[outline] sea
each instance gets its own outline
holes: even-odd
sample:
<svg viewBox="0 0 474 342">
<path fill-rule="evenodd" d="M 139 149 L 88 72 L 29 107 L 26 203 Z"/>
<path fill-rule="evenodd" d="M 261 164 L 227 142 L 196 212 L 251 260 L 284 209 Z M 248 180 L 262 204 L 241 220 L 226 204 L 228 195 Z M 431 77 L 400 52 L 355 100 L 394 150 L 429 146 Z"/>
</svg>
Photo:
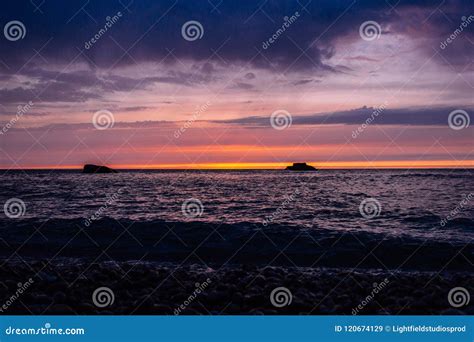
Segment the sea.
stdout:
<svg viewBox="0 0 474 342">
<path fill-rule="evenodd" d="M 474 256 L 474 170 L 447 169 L 321 170 L 314 172 L 298 172 L 279 170 L 145 170 L 122 170 L 115 174 L 82 174 L 80 170 L 1 170 L 0 201 L 4 209 L 0 215 L 0 257 L 5 259 L 26 258 L 70 261 L 75 260 L 135 261 L 164 263 L 235 264 L 280 265 L 302 267 L 335 267 L 436 270 L 471 270 Z"/>
</svg>

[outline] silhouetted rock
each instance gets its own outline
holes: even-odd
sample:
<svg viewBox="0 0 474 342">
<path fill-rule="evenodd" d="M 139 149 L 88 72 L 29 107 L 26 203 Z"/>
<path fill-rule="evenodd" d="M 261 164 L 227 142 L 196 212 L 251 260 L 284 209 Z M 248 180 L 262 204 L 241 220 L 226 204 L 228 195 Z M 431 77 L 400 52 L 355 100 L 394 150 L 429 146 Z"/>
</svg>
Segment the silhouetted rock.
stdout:
<svg viewBox="0 0 474 342">
<path fill-rule="evenodd" d="M 86 164 L 83 168 L 83 173 L 117 173 L 117 171 L 105 166 L 102 166 L 90 164 Z"/>
<path fill-rule="evenodd" d="M 316 168 L 305 163 L 293 163 L 293 165 L 286 168 L 286 170 L 299 171 L 316 171 Z"/>
</svg>

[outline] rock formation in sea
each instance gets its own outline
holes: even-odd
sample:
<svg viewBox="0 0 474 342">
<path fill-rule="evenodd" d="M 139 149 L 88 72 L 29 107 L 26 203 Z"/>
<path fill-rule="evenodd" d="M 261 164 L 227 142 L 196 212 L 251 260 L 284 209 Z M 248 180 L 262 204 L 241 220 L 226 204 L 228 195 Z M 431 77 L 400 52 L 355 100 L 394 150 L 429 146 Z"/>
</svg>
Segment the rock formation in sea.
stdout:
<svg viewBox="0 0 474 342">
<path fill-rule="evenodd" d="M 312 166 L 305 163 L 293 163 L 293 165 L 286 168 L 286 170 L 299 171 L 317 171 L 315 170 L 317 169 Z"/>
<path fill-rule="evenodd" d="M 83 173 L 116 173 L 119 172 L 106 166 L 102 166 L 90 164 L 85 164 L 83 168 Z"/>
</svg>

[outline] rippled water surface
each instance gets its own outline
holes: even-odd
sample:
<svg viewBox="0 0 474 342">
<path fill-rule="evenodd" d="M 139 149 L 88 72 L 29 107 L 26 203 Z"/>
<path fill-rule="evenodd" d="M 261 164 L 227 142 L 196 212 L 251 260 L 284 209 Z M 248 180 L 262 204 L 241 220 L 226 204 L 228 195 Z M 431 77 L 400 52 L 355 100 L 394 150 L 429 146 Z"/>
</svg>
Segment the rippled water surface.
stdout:
<svg viewBox="0 0 474 342">
<path fill-rule="evenodd" d="M 89 175 L 74 171 L 11 171 L 2 175 L 1 194 L 2 203 L 13 197 L 20 198 L 26 203 L 26 213 L 21 219 L 45 220 L 52 218 L 78 219 L 90 217 L 100 209 L 100 217 L 123 218 L 138 221 L 162 220 L 167 221 L 200 221 L 216 223 L 252 223 L 261 225 L 264 220 L 271 225 L 283 225 L 311 229 L 319 228 L 331 231 L 365 231 L 395 235 L 405 235 L 430 239 L 446 239 L 467 240 L 473 238 L 474 224 L 473 194 L 474 190 L 474 170 L 324 170 L 312 173 L 296 173 L 281 171 L 126 171 L 116 174 Z M 360 203 L 367 198 L 375 198 L 380 204 L 380 215 L 371 219 L 364 218 L 359 211 Z M 203 207 L 202 215 L 194 218 L 183 215 L 182 203 L 189 198 L 199 199 Z M 440 223 L 454 210 L 456 215 L 451 215 L 444 225 Z"/>
</svg>

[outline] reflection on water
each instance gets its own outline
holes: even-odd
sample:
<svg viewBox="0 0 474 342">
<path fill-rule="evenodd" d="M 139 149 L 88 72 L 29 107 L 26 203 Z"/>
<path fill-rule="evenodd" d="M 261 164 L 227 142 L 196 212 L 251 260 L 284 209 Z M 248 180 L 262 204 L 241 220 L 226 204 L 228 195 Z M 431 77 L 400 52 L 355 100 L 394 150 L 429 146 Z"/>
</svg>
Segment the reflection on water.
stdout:
<svg viewBox="0 0 474 342">
<path fill-rule="evenodd" d="M 426 238 L 448 238 L 464 239 L 471 238 L 474 226 L 474 209 L 471 201 L 461 201 L 474 192 L 473 170 L 324 170 L 313 173 L 299 173 L 276 171 L 126 171 L 117 174 L 84 175 L 76 171 L 20 171 L 8 172 L 2 176 L 1 193 L 1 203 L 12 197 L 22 198 L 27 207 L 24 219 L 73 218 L 88 218 L 100 210 L 100 217 L 124 218 L 140 221 L 160 220 L 169 221 L 189 221 L 194 220 L 217 223 L 268 222 L 290 226 L 333 230 L 368 231 L 399 235 L 404 234 Z M 363 218 L 359 211 L 360 202 L 369 197 L 377 199 L 381 206 L 380 215 L 371 219 Z M 200 216 L 183 215 L 182 206 L 184 201 L 191 198 L 199 199 L 204 209 Z M 442 227 L 440 222 L 457 207 L 457 213 Z"/>
</svg>

